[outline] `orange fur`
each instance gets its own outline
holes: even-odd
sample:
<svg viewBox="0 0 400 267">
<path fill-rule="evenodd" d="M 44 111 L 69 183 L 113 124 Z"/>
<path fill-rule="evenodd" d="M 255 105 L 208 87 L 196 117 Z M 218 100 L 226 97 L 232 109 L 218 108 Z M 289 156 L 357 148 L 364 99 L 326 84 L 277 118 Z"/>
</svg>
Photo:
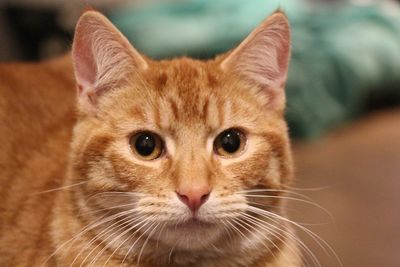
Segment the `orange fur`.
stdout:
<svg viewBox="0 0 400 267">
<path fill-rule="evenodd" d="M 54 203 L 55 193 L 36 194 L 36 193 L 61 186 L 65 175 L 69 145 L 71 138 L 71 129 L 75 123 L 74 108 L 75 96 L 72 66 L 69 55 L 62 58 L 38 64 L 0 64 L 0 137 L 2 142 L 0 153 L 0 266 L 37 266 L 50 254 L 52 249 L 49 229 Z"/>
<path fill-rule="evenodd" d="M 0 266 L 35 265 L 82 266 L 91 265 L 156 267 L 167 266 L 229 267 L 242 266 L 263 267 L 300 266 L 300 257 L 293 231 L 287 223 L 279 219 L 266 219 L 258 210 L 285 217 L 285 205 L 279 197 L 292 177 L 292 163 L 286 124 L 283 117 L 284 103 L 283 89 L 289 55 L 289 28 L 285 15 L 277 13 L 267 20 L 240 46 L 229 54 L 207 61 L 200 61 L 187 58 L 155 61 L 142 57 L 103 16 L 93 11 L 87 11 L 78 22 L 72 54 L 78 91 L 78 109 L 74 117 L 74 89 L 71 66 L 68 57 L 36 65 L 4 65 L 0 67 L 1 79 L 0 117 L 4 123 L 0 133 L 7 146 L 1 152 L 2 176 Z M 165 140 L 166 152 L 154 161 L 145 161 L 135 156 L 129 145 L 130 135 L 141 130 L 148 130 L 156 133 Z M 213 141 L 220 132 L 231 127 L 243 129 L 247 138 L 246 148 L 240 155 L 230 158 L 219 158 L 213 151 Z M 212 189 L 209 198 L 201 207 L 196 215 L 202 222 L 201 226 L 184 224 L 193 216 L 190 211 L 178 198 L 175 192 L 182 187 L 194 189 L 204 185 Z M 277 49 L 265 54 L 270 60 L 256 62 L 248 47 L 260 50 L 260 45 L 275 44 Z M 243 195 L 242 190 L 254 190 L 253 194 L 278 197 L 274 198 L 260 198 Z M 34 194 L 60 186 L 60 190 Z M 268 80 L 260 79 L 260 71 L 264 72 Z M 252 62 L 256 65 L 262 64 L 262 69 L 252 66 Z"/>
</svg>

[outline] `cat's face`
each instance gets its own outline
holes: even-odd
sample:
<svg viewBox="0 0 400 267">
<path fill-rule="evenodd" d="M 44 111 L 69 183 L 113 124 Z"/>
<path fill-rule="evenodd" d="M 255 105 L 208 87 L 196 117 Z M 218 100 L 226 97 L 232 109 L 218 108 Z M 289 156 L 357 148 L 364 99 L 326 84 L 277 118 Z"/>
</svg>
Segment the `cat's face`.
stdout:
<svg viewBox="0 0 400 267">
<path fill-rule="evenodd" d="M 289 52 L 288 26 L 283 14 L 277 14 L 274 19 L 266 22 L 241 45 L 227 56 L 204 62 L 185 58 L 158 62 L 142 58 L 103 17 L 93 12 L 87 12 L 78 24 L 74 47 L 74 57 L 79 93 L 80 118 L 75 129 L 72 153 L 73 171 L 75 182 L 84 182 L 76 194 L 78 206 L 100 217 L 114 216 L 115 220 L 121 220 L 121 233 L 129 230 L 178 248 L 193 250 L 210 245 L 224 235 L 232 233 L 232 229 L 248 210 L 252 200 L 247 190 L 260 189 L 282 189 L 291 175 L 291 164 L 286 126 L 283 118 L 284 100 L 283 89 Z M 260 208 L 279 212 L 279 202 L 257 199 Z M 259 46 L 269 44 L 269 52 L 263 54 Z"/>
</svg>

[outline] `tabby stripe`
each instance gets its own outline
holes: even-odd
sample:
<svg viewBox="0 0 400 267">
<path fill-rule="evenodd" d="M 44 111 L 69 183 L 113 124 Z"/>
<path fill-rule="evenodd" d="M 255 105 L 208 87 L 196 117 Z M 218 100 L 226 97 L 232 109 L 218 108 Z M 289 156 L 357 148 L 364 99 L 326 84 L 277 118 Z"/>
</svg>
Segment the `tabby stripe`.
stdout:
<svg viewBox="0 0 400 267">
<path fill-rule="evenodd" d="M 270 145 L 271 145 L 272 151 L 274 155 L 277 159 L 279 163 L 280 174 L 280 178 L 281 176 L 283 182 L 287 182 L 292 178 L 291 175 L 292 175 L 290 167 L 291 167 L 291 161 L 289 147 L 287 143 L 286 136 L 282 136 L 282 134 L 270 132 L 268 133 L 261 134 Z"/>
</svg>

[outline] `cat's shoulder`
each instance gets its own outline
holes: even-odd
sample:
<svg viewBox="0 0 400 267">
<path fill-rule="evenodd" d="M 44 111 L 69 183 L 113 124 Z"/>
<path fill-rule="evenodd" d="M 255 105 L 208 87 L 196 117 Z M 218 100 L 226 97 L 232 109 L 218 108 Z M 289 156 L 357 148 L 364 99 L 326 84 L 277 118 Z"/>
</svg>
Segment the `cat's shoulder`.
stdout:
<svg viewBox="0 0 400 267">
<path fill-rule="evenodd" d="M 0 63 L 0 82 L 1 94 L 8 87 L 15 89 L 12 91 L 19 90 L 28 90 L 27 85 L 52 85 L 52 82 L 59 81 L 66 83 L 65 85 L 70 85 L 74 83 L 73 70 L 70 53 L 63 54 L 65 55 L 38 62 L 4 62 Z M 46 89 L 44 88 L 36 88 L 36 90 Z M 60 87 L 65 87 L 61 82 Z"/>
<path fill-rule="evenodd" d="M 57 132 L 62 130 L 69 132 L 74 123 L 75 95 L 75 84 L 72 65 L 69 53 L 60 57 L 37 63 L 0 63 L 0 125 L 0 138 L 5 144 L 3 148 L 0 152 L 1 163 L 8 167 L 13 159 L 9 155 L 23 154 L 24 147 L 34 149 L 41 147 L 40 141 L 48 140 Z"/>
</svg>

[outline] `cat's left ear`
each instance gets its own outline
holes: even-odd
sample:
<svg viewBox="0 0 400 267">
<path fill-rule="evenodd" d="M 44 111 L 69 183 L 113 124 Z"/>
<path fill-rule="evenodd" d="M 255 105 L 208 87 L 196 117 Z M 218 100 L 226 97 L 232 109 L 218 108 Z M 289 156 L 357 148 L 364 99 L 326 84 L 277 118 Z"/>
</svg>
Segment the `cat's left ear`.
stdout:
<svg viewBox="0 0 400 267">
<path fill-rule="evenodd" d="M 290 54 L 290 28 L 288 20 L 285 14 L 281 12 L 276 12 L 260 24 L 256 29 L 251 32 L 247 38 L 224 59 L 220 65 L 223 70 L 233 72 L 252 85 L 260 88 L 267 96 L 269 108 L 281 111 L 285 108 L 285 95 L 284 88 L 287 76 Z"/>
<path fill-rule="evenodd" d="M 86 11 L 80 18 L 76 27 L 72 51 L 72 55 L 78 89 L 79 101 L 80 108 L 86 111 L 91 111 L 95 110 L 99 97 L 108 91 L 122 85 L 128 78 L 144 69 L 148 67 L 146 60 L 139 54 L 129 42 L 105 16 L 95 11 Z"/>
</svg>

